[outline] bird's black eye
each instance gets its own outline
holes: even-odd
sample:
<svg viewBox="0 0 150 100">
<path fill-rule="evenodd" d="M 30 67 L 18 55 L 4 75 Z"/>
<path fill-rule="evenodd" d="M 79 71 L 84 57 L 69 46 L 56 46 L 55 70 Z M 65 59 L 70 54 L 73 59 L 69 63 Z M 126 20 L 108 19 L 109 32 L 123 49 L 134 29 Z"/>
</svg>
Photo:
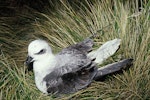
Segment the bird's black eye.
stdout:
<svg viewBox="0 0 150 100">
<path fill-rule="evenodd" d="M 41 50 L 37 53 L 35 54 L 43 54 L 47 51 L 44 49 Z"/>
</svg>

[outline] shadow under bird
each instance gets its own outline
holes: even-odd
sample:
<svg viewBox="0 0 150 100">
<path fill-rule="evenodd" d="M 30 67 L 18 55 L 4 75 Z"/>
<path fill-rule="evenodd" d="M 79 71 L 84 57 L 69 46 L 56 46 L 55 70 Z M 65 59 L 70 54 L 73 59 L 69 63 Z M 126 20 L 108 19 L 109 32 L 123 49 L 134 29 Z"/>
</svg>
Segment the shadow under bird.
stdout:
<svg viewBox="0 0 150 100">
<path fill-rule="evenodd" d="M 35 40 L 30 43 L 28 47 L 28 56 L 26 62 L 26 64 L 29 70 L 33 70 L 35 78 L 35 82 L 38 89 L 42 92 L 47 94 L 50 93 L 63 94 L 76 92 L 90 85 L 90 83 L 94 80 L 98 80 L 105 76 L 119 71 L 126 68 L 127 67 L 132 65 L 132 63 L 133 59 L 125 59 L 115 63 L 110 64 L 100 68 L 96 67 L 100 64 L 105 60 L 112 55 L 118 50 L 120 43 L 121 39 L 116 39 L 109 41 L 105 43 L 95 51 L 91 51 L 94 43 L 92 39 L 88 38 L 83 41 L 76 44 L 70 46 L 66 48 L 62 49 L 62 51 L 56 54 L 53 54 L 51 48 L 46 41 L 42 40 Z"/>
</svg>

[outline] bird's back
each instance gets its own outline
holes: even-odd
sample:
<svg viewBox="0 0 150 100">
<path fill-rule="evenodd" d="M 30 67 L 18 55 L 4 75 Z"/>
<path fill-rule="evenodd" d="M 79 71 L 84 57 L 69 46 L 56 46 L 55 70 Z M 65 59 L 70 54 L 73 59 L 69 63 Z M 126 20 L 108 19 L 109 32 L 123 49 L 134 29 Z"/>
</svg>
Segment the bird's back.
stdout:
<svg viewBox="0 0 150 100">
<path fill-rule="evenodd" d="M 68 47 L 64 49 L 59 53 L 56 56 L 58 62 L 56 66 L 56 68 L 53 72 L 46 76 L 44 80 L 48 83 L 47 85 L 48 89 L 47 91 L 51 93 L 55 92 L 62 93 L 70 93 L 75 92 L 83 88 L 84 88 L 89 85 L 92 81 L 97 72 L 97 68 L 95 63 L 90 59 L 87 57 L 87 53 L 91 50 L 93 45 L 93 41 L 89 39 L 84 40 L 84 41 L 74 45 Z"/>
</svg>

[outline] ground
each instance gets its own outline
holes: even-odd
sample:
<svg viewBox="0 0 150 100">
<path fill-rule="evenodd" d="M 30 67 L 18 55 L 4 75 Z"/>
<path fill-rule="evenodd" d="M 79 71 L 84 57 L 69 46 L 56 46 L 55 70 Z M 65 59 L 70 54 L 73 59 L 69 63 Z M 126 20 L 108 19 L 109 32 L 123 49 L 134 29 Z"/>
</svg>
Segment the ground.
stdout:
<svg viewBox="0 0 150 100">
<path fill-rule="evenodd" d="M 134 60 L 133 66 L 130 69 L 123 71 L 123 73 L 112 75 L 114 76 L 108 76 L 104 81 L 98 82 L 93 82 L 89 87 L 78 92 L 73 94 L 60 96 L 63 99 L 81 99 L 85 100 L 98 99 L 98 100 L 105 99 L 119 99 L 140 100 L 150 99 L 150 42 L 150 0 L 145 0 L 125 1 L 123 2 L 114 0 L 110 1 L 95 0 L 92 2 L 86 0 L 82 2 L 78 2 L 77 0 L 71 2 L 67 2 L 67 0 L 63 0 L 58 3 L 54 0 L 45 6 L 41 5 L 39 10 L 36 5 L 27 4 L 16 6 L 18 4 L 12 4 L 8 6 L 4 3 L 1 3 L 1 8 L 2 8 L 0 16 L 0 47 L 1 51 L 0 56 L 0 99 L 5 100 L 15 99 L 36 100 L 60 99 L 60 97 L 56 97 L 53 95 L 48 96 L 40 92 L 36 87 L 34 81 L 34 77 L 33 72 L 26 72 L 26 67 L 24 64 L 27 54 L 27 47 L 30 42 L 35 39 L 39 38 L 47 40 L 53 49 L 54 52 L 56 53 L 63 48 L 75 43 L 81 41 L 85 38 L 91 36 L 92 32 L 97 34 L 97 36 L 94 40 L 95 44 L 95 48 L 107 41 L 116 38 L 122 39 L 120 48 L 115 55 L 106 60 L 100 67 L 106 64 L 121 60 L 127 58 L 133 58 Z"/>
</svg>

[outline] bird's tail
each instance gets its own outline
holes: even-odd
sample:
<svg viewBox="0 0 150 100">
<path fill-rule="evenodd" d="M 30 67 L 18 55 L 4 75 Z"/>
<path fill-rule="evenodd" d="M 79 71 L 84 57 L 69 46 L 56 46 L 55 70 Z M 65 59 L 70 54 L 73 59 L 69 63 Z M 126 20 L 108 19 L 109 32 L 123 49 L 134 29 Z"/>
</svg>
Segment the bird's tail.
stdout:
<svg viewBox="0 0 150 100">
<path fill-rule="evenodd" d="M 103 61 L 107 59 L 107 58 L 111 56 L 118 50 L 121 40 L 122 39 L 113 39 L 115 40 L 108 41 L 101 46 L 101 47 L 96 50 L 89 53 L 88 56 L 89 57 L 92 59 L 96 59 L 93 61 L 96 62 L 98 64 L 102 64 Z"/>
<path fill-rule="evenodd" d="M 94 80 L 98 80 L 107 75 L 112 74 L 116 72 L 121 71 L 123 69 L 130 67 L 133 63 L 132 64 L 133 60 L 134 59 L 125 59 L 123 60 L 122 60 L 118 62 L 110 64 L 100 68 L 98 68 L 98 71 L 95 77 L 94 76 Z"/>
</svg>

